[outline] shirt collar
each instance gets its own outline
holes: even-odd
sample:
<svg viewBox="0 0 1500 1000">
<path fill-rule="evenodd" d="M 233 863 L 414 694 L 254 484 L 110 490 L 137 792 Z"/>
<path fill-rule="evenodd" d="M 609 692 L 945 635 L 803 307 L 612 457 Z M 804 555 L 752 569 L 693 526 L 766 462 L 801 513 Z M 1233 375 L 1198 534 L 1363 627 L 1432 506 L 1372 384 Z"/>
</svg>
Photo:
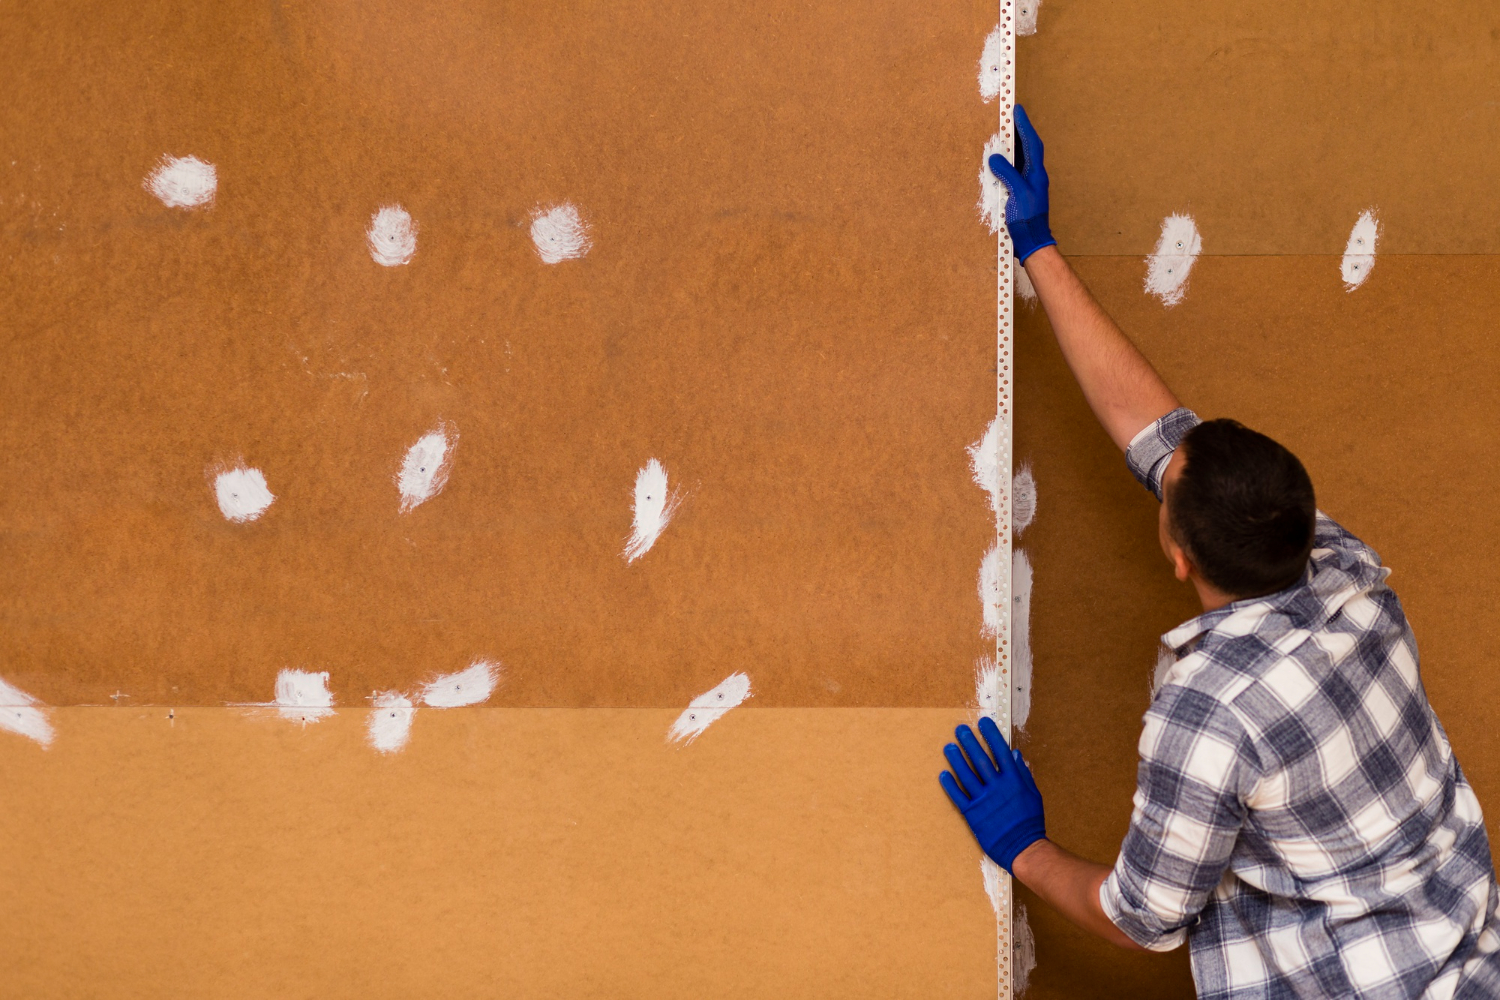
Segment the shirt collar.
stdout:
<svg viewBox="0 0 1500 1000">
<path fill-rule="evenodd" d="M 1314 549 L 1302 578 L 1291 586 L 1268 595 L 1239 600 L 1195 617 L 1162 635 L 1161 642 L 1180 656 L 1187 646 L 1194 644 L 1210 631 L 1220 630 L 1237 635 L 1252 633 L 1260 620 L 1273 613 L 1283 613 L 1299 628 L 1314 630 L 1322 627 L 1352 598 L 1382 584 L 1390 569 L 1350 557 L 1331 547 Z"/>
<path fill-rule="evenodd" d="M 1239 600 L 1192 618 L 1161 636 L 1162 644 L 1180 656 L 1185 648 L 1193 644 L 1205 634 L 1222 626 L 1230 619 L 1243 617 L 1244 625 L 1261 618 L 1276 608 L 1275 599 L 1287 591 L 1283 591 L 1270 595 Z M 1299 583 L 1289 590 L 1303 585 Z"/>
</svg>

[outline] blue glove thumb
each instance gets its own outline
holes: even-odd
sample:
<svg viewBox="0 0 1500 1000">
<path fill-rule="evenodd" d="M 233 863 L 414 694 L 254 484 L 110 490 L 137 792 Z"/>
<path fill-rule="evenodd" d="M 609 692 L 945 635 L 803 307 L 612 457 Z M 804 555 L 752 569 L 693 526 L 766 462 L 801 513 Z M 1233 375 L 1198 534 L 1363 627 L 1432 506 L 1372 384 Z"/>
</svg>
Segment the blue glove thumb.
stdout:
<svg viewBox="0 0 1500 1000">
<path fill-rule="evenodd" d="M 1013 242 L 1015 255 L 1022 263 L 1036 250 L 1056 244 L 1049 227 L 1048 179 L 1044 165 L 1044 147 L 1022 105 L 1015 106 L 1017 162 L 1014 166 L 1001 154 L 993 154 L 988 161 L 989 169 L 1005 186 L 1009 194 L 1005 212 L 1005 221 Z"/>
<path fill-rule="evenodd" d="M 953 772 L 942 772 L 939 780 L 949 797 L 964 816 L 984 853 L 1009 872 L 1017 856 L 1033 843 L 1046 837 L 1041 795 L 1020 752 L 1011 750 L 993 720 L 987 717 L 980 719 L 979 728 L 994 756 L 993 761 L 966 724 L 956 729 L 957 745 L 949 743 L 943 750 Z"/>
</svg>

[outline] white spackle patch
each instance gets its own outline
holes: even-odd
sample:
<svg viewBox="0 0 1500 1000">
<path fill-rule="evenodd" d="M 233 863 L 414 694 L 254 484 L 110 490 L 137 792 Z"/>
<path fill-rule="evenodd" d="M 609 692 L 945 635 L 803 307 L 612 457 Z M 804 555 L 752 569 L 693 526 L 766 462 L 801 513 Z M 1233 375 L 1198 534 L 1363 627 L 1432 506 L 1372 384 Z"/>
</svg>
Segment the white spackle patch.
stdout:
<svg viewBox="0 0 1500 1000">
<path fill-rule="evenodd" d="M 1004 618 L 1001 597 L 1001 587 L 1003 563 L 1001 550 L 997 542 L 983 557 L 979 573 L 978 588 L 983 611 L 982 635 L 987 638 L 998 639 L 1003 628 Z"/>
<path fill-rule="evenodd" d="M 674 722 L 668 733 L 667 740 L 690 743 L 710 725 L 730 710 L 738 706 L 751 695 L 751 684 L 748 675 L 736 672 L 728 677 L 713 689 L 693 699 L 688 707 Z"/>
<path fill-rule="evenodd" d="M 1016 7 L 1016 36 L 1030 36 L 1036 33 L 1039 10 L 1042 0 L 1018 0 Z"/>
<path fill-rule="evenodd" d="M 1195 260 L 1201 251 L 1201 237 L 1191 216 L 1174 214 L 1163 220 L 1161 235 L 1152 256 L 1148 258 L 1148 268 L 1144 291 L 1160 298 L 1165 306 L 1170 307 L 1179 303 L 1185 295 L 1188 278 Z"/>
<path fill-rule="evenodd" d="M 1024 904 L 1015 904 L 1012 926 L 1013 964 L 1013 996 L 1020 996 L 1026 989 L 1029 984 L 1029 976 L 1036 967 L 1035 940 L 1033 932 L 1029 925 Z"/>
<path fill-rule="evenodd" d="M 435 429 L 425 434 L 408 449 L 396 481 L 401 496 L 400 511 L 406 513 L 438 494 L 445 486 L 451 471 L 458 434 L 454 425 L 440 421 Z"/>
<path fill-rule="evenodd" d="M 1161 223 L 1161 238 L 1157 242 L 1157 249 L 1146 261 L 1146 292 L 1157 296 L 1165 306 L 1176 306 L 1188 291 L 1188 276 L 1193 270 L 1193 263 L 1203 248 L 1203 242 L 1192 216 L 1167 216 Z"/>
<path fill-rule="evenodd" d="M 376 263 L 389 267 L 404 265 L 410 262 L 416 251 L 417 243 L 417 226 L 408 212 L 399 205 L 381 206 L 373 216 L 366 234 L 368 248 L 372 258 Z"/>
<path fill-rule="evenodd" d="M 1023 463 L 1012 477 L 1012 510 L 1013 532 L 1018 536 L 1032 524 L 1035 518 L 1037 501 L 1036 484 L 1030 463 Z"/>
<path fill-rule="evenodd" d="M 633 510 L 633 529 L 623 553 L 627 563 L 633 562 L 650 550 L 676 513 L 681 501 L 681 494 L 669 490 L 666 470 L 657 459 L 651 458 L 638 473 L 634 489 Z"/>
<path fill-rule="evenodd" d="M 985 104 L 995 100 L 1000 94 L 1003 74 L 1002 33 L 998 24 L 986 38 L 978 68 L 978 81 L 980 94 Z"/>
<path fill-rule="evenodd" d="M 1003 869 L 987 855 L 983 855 L 981 859 L 982 878 L 986 893 L 998 918 L 1002 917 L 1002 878 L 1005 874 Z"/>
<path fill-rule="evenodd" d="M 985 656 L 976 661 L 976 699 L 979 711 L 979 717 L 990 717 L 998 726 L 1005 722 L 1001 709 L 1004 705 L 1004 690 L 999 665 L 993 657 Z"/>
<path fill-rule="evenodd" d="M 329 673 L 304 671 L 299 669 L 284 669 L 279 672 L 276 682 L 274 706 L 282 718 L 306 723 L 315 722 L 333 714 L 333 697 L 328 687 Z"/>
<path fill-rule="evenodd" d="M 214 479 L 214 491 L 219 508 L 226 519 L 233 523 L 247 523 L 258 519 L 276 498 L 269 490 L 264 475 L 258 468 L 237 467 L 218 472 Z"/>
<path fill-rule="evenodd" d="M 530 232 L 537 253 L 546 264 L 554 264 L 584 256 L 592 246 L 588 225 L 582 219 L 576 207 L 567 202 L 546 209 L 538 208 L 533 211 Z"/>
<path fill-rule="evenodd" d="M 999 461 L 999 435 L 1002 429 L 998 417 L 988 425 L 982 438 L 967 448 L 972 476 L 975 482 L 989 496 L 992 509 L 998 518 L 1001 503 Z"/>
<path fill-rule="evenodd" d="M 167 207 L 191 209 L 211 204 L 214 200 L 217 188 L 217 175 L 215 166 L 192 156 L 180 157 L 164 156 L 155 170 L 145 179 L 144 187 Z"/>
<path fill-rule="evenodd" d="M 989 169 L 988 160 L 992 154 L 1003 153 L 1002 138 L 997 132 L 985 145 L 980 165 L 979 180 L 981 191 L 977 207 L 981 218 L 992 234 L 996 234 L 1003 223 L 1005 206 L 1008 196 L 1003 184 Z"/>
<path fill-rule="evenodd" d="M 55 732 L 50 722 L 48 710 L 35 697 L 0 679 L 0 729 L 15 733 L 34 741 L 44 748 L 49 747 L 55 738 Z"/>
<path fill-rule="evenodd" d="M 383 753 L 393 753 L 403 748 L 408 742 L 415 709 L 411 700 L 400 692 L 379 692 L 372 697 L 373 705 L 368 722 L 367 736 L 370 743 L 375 749 Z"/>
<path fill-rule="evenodd" d="M 1017 548 L 1013 553 L 1012 567 L 1011 666 L 1012 687 L 1011 700 L 1011 724 L 1018 729 L 1023 728 L 1028 720 L 1032 697 L 1032 654 L 1029 642 L 1029 623 L 1033 570 L 1025 551 Z"/>
<path fill-rule="evenodd" d="M 478 660 L 465 670 L 442 676 L 424 685 L 420 697 L 421 704 L 435 708 L 453 708 L 479 704 L 487 700 L 495 689 L 500 670 L 499 664 L 484 660 Z"/>
<path fill-rule="evenodd" d="M 1374 266 L 1377 240 L 1379 235 L 1378 219 L 1373 209 L 1362 213 L 1351 231 L 1342 260 L 1341 271 L 1346 290 L 1352 292 L 1366 280 Z"/>
<path fill-rule="evenodd" d="M 1022 301 L 1028 305 L 1034 305 L 1038 300 L 1038 295 L 1026 269 L 1019 261 L 1013 261 L 1015 280 L 1015 291 Z"/>
</svg>

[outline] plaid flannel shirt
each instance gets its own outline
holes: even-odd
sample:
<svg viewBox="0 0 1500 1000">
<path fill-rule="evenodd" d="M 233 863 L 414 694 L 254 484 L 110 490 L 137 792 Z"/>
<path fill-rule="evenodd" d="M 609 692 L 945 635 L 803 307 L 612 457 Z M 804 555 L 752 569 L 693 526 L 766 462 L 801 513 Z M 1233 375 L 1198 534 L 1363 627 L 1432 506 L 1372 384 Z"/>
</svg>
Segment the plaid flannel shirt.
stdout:
<svg viewBox="0 0 1500 1000">
<path fill-rule="evenodd" d="M 1500 997 L 1500 905 L 1482 813 L 1421 686 L 1415 640 L 1376 553 L 1319 511 L 1311 563 L 1300 583 L 1267 597 L 1238 601 L 1199 616 L 1162 636 L 1176 660 L 1162 676 L 1144 721 L 1133 815 L 1118 860 L 1099 893 L 1105 913 L 1129 937 L 1151 950 L 1170 950 L 1188 939 L 1198 996 L 1215 1000 L 1321 997 L 1396 998 Z M 1167 459 L 1199 418 L 1180 408 L 1142 431 L 1126 451 L 1130 470 L 1160 498 Z"/>
</svg>

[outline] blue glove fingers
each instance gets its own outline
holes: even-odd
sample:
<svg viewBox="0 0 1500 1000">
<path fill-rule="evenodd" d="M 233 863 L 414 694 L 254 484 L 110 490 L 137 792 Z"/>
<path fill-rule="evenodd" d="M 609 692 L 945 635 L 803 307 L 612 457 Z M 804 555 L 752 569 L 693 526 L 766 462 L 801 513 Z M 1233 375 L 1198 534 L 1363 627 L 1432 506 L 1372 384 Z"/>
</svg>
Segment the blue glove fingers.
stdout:
<svg viewBox="0 0 1500 1000">
<path fill-rule="evenodd" d="M 986 785 L 993 783 L 998 775 L 998 771 L 972 731 L 967 725 L 960 725 L 955 731 L 958 742 L 971 760 L 980 780 Z M 989 720 L 992 728 L 994 724 L 987 717 L 981 720 L 981 730 L 985 729 L 983 723 Z"/>
<path fill-rule="evenodd" d="M 1029 179 L 1035 170 L 1044 172 L 1044 146 L 1023 106 L 1018 104 L 1015 108 L 1015 117 L 1019 156 L 1017 158 L 1021 174 Z"/>
<path fill-rule="evenodd" d="M 1029 767 L 1021 751 L 1017 749 L 1012 751 L 1012 758 L 1022 785 L 1041 797 Z"/>
<path fill-rule="evenodd" d="M 974 772 L 957 745 L 950 743 L 945 746 L 944 752 L 959 786 L 969 797 L 974 797 L 980 794 L 983 788 L 983 783 Z"/>
<path fill-rule="evenodd" d="M 995 758 L 998 772 L 1003 773 L 1011 769 L 1014 763 L 1011 759 L 1011 749 L 992 718 L 985 716 L 979 720 L 979 729 Z"/>
<path fill-rule="evenodd" d="M 1013 203 L 1017 197 L 1018 191 L 1024 190 L 1024 181 L 1020 172 L 1000 153 L 990 155 L 988 162 L 989 169 L 1006 187 Z"/>
<path fill-rule="evenodd" d="M 942 771 L 939 776 L 940 783 L 952 802 L 961 812 L 967 809 L 971 803 L 969 798 L 965 795 L 952 775 L 947 771 Z"/>
</svg>

